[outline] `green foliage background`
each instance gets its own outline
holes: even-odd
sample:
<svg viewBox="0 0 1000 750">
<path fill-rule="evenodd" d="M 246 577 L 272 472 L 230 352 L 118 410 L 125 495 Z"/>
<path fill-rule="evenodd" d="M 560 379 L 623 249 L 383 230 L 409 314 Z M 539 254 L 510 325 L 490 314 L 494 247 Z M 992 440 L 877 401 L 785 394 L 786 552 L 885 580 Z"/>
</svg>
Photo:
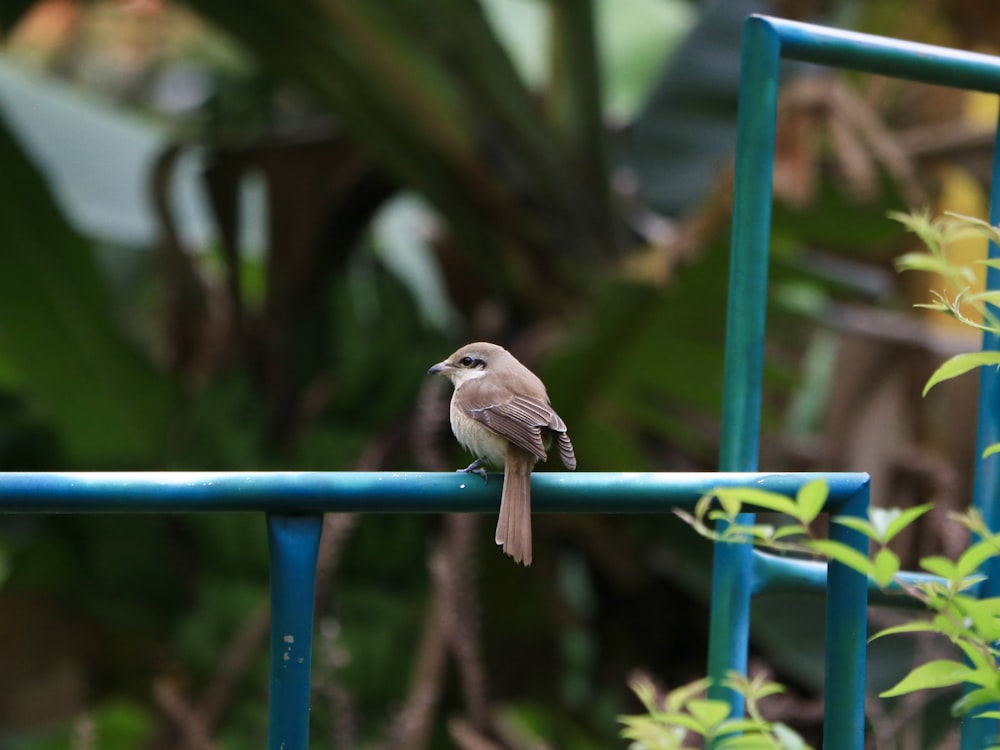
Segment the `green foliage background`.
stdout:
<svg viewBox="0 0 1000 750">
<path fill-rule="evenodd" d="M 767 2 L 466 2 L 194 2 L 156 7 L 145 23 L 110 3 L 83 4 L 87 19 L 70 43 L 39 52 L 25 30 L 33 4 L 3 5 L 0 118 L 0 470 L 450 469 L 463 463 L 446 426 L 446 393 L 425 380 L 426 368 L 469 339 L 496 339 L 539 372 L 570 429 L 583 470 L 701 470 L 714 468 L 721 384 L 728 236 L 726 162 L 734 144 L 740 22 L 750 12 L 783 10 Z M 625 675 L 640 666 L 677 685 L 703 672 L 709 549 L 673 518 L 538 518 L 535 567 L 518 570 L 494 550 L 489 520 L 377 516 L 328 520 L 319 602 L 314 733 L 315 747 L 454 747 L 456 717 L 505 749 L 541 736 L 557 748 L 604 748 L 618 741 L 615 717 L 631 705 Z M 260 747 L 264 734 L 267 549 L 261 517 L 212 516 L 0 517 L 0 687 L 0 743 L 0 747 Z M 873 157 L 874 193 L 862 202 L 817 129 L 816 191 L 808 205 L 777 204 L 765 418 L 770 464 L 782 469 L 809 465 L 803 445 L 820 429 L 829 394 L 811 374 L 834 366 L 820 326 L 832 304 L 854 301 L 894 310 L 906 301 L 896 287 L 865 284 L 897 247 L 900 231 L 883 216 L 904 203 L 898 177 Z M 780 637 L 781 606 L 758 613 L 763 649 L 807 701 L 820 682 L 815 639 Z M 844 2 L 804 16 L 889 34 L 896 23 Z M 401 728 L 408 701 L 424 687 L 436 696 L 413 729 Z M 446 659 L 434 645 L 443 623 L 435 604 L 461 621 Z M 191 82 L 197 101 L 182 107 L 164 93 L 171 81 Z M 451 595 L 432 565 L 437 554 L 459 573 Z"/>
</svg>

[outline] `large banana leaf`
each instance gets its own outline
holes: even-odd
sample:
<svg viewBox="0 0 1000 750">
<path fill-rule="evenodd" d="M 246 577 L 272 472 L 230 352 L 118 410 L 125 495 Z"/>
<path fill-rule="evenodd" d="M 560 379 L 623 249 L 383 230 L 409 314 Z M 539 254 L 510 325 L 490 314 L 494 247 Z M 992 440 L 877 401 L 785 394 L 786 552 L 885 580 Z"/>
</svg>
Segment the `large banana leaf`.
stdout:
<svg viewBox="0 0 1000 750">
<path fill-rule="evenodd" d="M 645 106 L 634 122 L 624 160 L 636 170 L 641 182 L 643 198 L 656 210 L 673 216 L 690 212 L 701 204 L 722 167 L 730 162 L 735 148 L 736 122 L 742 25 L 748 14 L 770 12 L 772 3 L 767 0 L 717 0 L 705 4 L 697 23 L 666 64 Z"/>
<path fill-rule="evenodd" d="M 72 466 L 105 467 L 151 463 L 163 439 L 168 393 L 167 383 L 126 337 L 116 320 L 105 285 L 97 269 L 92 246 L 69 225 L 55 203 L 51 191 L 0 118 L 0 204 L 4 216 L 0 224 L 0 356 L 8 373 L 54 424 L 62 438 L 67 460 Z"/>
</svg>

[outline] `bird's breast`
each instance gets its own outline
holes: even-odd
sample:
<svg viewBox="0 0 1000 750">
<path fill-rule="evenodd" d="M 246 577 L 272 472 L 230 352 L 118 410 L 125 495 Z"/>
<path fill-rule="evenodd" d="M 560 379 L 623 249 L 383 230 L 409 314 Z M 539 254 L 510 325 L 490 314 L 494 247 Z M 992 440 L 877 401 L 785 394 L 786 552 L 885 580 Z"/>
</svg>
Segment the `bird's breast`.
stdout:
<svg viewBox="0 0 1000 750">
<path fill-rule="evenodd" d="M 451 401 L 450 416 L 450 421 L 453 433 L 460 444 L 477 458 L 483 458 L 491 464 L 498 468 L 504 466 L 508 441 L 500 435 L 466 414 L 457 404 L 454 396 Z"/>
</svg>

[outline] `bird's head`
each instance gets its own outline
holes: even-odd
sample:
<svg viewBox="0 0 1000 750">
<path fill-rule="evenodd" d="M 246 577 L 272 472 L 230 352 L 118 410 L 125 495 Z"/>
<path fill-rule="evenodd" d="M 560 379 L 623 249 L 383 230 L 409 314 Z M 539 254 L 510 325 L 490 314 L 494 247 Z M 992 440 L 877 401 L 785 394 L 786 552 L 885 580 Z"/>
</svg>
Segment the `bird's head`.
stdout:
<svg viewBox="0 0 1000 750">
<path fill-rule="evenodd" d="M 456 387 L 469 380 L 484 376 L 504 360 L 513 358 L 504 348 L 494 344 L 485 342 L 477 342 L 463 346 L 446 359 L 434 365 L 428 370 L 428 374 L 439 374 L 449 378 Z"/>
</svg>

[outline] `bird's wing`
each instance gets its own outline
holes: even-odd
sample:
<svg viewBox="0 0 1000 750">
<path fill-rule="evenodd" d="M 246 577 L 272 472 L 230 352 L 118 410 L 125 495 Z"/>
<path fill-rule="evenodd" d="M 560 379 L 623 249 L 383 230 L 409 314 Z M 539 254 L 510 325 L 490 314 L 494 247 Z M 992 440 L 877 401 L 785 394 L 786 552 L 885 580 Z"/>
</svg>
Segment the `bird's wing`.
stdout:
<svg viewBox="0 0 1000 750">
<path fill-rule="evenodd" d="M 557 432 L 557 443 L 561 459 L 565 467 L 569 470 L 575 470 L 577 465 L 575 454 L 572 443 L 565 429 L 561 432 Z"/>
<path fill-rule="evenodd" d="M 547 456 L 541 431 L 546 428 L 565 434 L 566 426 L 546 402 L 514 394 L 507 388 L 473 380 L 462 386 L 462 407 L 466 414 L 484 425 L 540 460 L 545 460 Z M 562 442 L 559 448 L 562 454 Z"/>
</svg>

